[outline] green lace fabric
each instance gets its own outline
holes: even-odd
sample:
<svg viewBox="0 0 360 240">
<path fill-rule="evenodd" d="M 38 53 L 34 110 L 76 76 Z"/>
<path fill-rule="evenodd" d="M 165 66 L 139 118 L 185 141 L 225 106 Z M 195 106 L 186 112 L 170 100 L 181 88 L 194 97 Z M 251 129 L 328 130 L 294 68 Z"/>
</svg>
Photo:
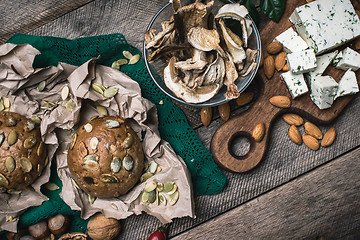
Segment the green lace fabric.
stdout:
<svg viewBox="0 0 360 240">
<path fill-rule="evenodd" d="M 159 125 L 158 127 L 162 139 L 169 142 L 177 154 L 183 158 L 191 174 L 195 195 L 199 195 L 214 194 L 220 192 L 224 187 L 226 183 L 226 178 L 215 163 L 209 150 L 205 148 L 192 128 L 190 127 L 184 114 L 155 84 L 152 80 L 146 69 L 144 61 L 141 59 L 136 65 L 122 65 L 120 70 L 139 83 L 142 90 L 142 95 L 156 105 L 158 112 Z M 122 34 L 113 34 L 81 38 L 70 40 L 61 38 L 16 34 L 7 41 L 16 44 L 28 43 L 40 51 L 41 55 L 36 56 L 34 63 L 34 68 L 44 67 L 62 62 L 79 66 L 91 58 L 98 57 L 97 63 L 109 66 L 115 61 L 125 57 L 121 54 L 125 50 L 129 51 L 133 54 L 141 54 L 139 50 L 128 44 Z M 43 191 L 50 199 L 38 207 L 34 207 L 26 211 L 20 219 L 20 225 L 29 225 L 48 217 L 58 213 L 74 215 L 73 226 L 72 230 L 85 231 L 86 221 L 80 219 L 78 211 L 71 211 L 69 207 L 62 201 L 58 194 L 61 190 L 53 192 Z M 61 183 L 56 174 L 56 171 L 52 170 L 52 181 L 61 186 Z"/>
</svg>

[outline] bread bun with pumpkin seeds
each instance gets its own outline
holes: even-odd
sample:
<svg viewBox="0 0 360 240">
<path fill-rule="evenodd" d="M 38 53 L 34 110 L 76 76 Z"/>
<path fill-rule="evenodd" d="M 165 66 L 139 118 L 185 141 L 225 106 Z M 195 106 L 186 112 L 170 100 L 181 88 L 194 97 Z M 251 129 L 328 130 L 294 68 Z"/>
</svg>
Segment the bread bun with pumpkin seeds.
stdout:
<svg viewBox="0 0 360 240">
<path fill-rule="evenodd" d="M 34 122 L 19 114 L 11 112 L 0 112 L 0 188 L 4 189 L 11 193 L 11 190 L 19 191 L 24 189 L 35 181 L 41 174 L 48 162 L 45 143 L 42 143 L 40 129 Z"/>
<path fill-rule="evenodd" d="M 139 180 L 143 171 L 144 165 L 144 156 L 140 140 L 133 130 L 122 118 L 115 116 L 107 116 L 103 117 L 97 117 L 91 120 L 79 128 L 73 136 L 72 141 L 69 147 L 67 160 L 69 169 L 72 176 L 75 181 L 80 188 L 92 196 L 107 198 L 120 196 L 126 194 Z"/>
</svg>

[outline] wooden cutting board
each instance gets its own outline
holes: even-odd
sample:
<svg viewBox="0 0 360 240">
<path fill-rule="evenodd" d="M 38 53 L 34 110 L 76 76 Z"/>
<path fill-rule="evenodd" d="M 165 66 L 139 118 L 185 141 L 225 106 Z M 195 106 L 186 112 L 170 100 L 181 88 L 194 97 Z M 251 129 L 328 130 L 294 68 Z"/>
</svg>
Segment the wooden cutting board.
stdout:
<svg viewBox="0 0 360 240">
<path fill-rule="evenodd" d="M 270 138 L 270 131 L 275 120 L 284 113 L 295 113 L 318 125 L 325 125 L 329 124 L 340 115 L 344 109 L 354 97 L 354 95 L 341 97 L 336 100 L 330 109 L 320 110 L 310 99 L 309 93 L 293 100 L 290 108 L 282 109 L 275 107 L 269 103 L 269 98 L 278 95 L 282 95 L 291 97 L 284 81 L 280 77 L 280 72 L 276 72 L 270 80 L 265 77 L 263 69 L 260 69 L 256 77 L 261 87 L 258 98 L 251 107 L 246 112 L 232 118 L 222 125 L 215 133 L 212 139 L 210 148 L 216 163 L 225 169 L 234 172 L 245 172 L 257 166 L 261 160 L 265 155 Z M 296 7 L 305 4 L 305 0 L 297 1 L 286 1 L 286 8 L 283 16 L 279 23 L 271 21 L 265 26 L 260 33 L 264 58 L 269 55 L 265 50 L 267 45 L 277 36 L 292 25 L 288 19 Z M 245 156 L 238 156 L 233 153 L 231 149 L 234 139 L 239 137 L 247 137 L 250 143 L 250 150 Z M 260 122 L 264 122 L 266 129 L 264 137 L 261 142 L 255 142 L 251 135 L 253 128 Z M 338 82 L 345 72 L 331 66 L 325 71 L 324 75 L 330 75 Z M 352 0 L 355 9 L 360 9 L 360 2 L 356 0 Z M 356 72 L 358 83 L 360 83 L 360 70 Z M 338 49 L 341 50 L 350 45 L 350 43 Z"/>
</svg>

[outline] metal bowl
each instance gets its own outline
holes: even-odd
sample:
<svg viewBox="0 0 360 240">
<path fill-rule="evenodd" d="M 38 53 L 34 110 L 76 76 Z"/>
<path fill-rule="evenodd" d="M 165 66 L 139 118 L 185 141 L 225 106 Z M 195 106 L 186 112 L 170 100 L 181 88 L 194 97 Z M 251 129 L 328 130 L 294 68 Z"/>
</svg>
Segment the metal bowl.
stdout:
<svg viewBox="0 0 360 240">
<path fill-rule="evenodd" d="M 155 84 L 168 96 L 172 99 L 178 102 L 188 105 L 198 107 L 210 107 L 217 106 L 229 101 L 224 96 L 228 88 L 224 85 L 214 97 L 207 101 L 202 103 L 189 103 L 177 97 L 165 84 L 163 80 L 163 70 L 166 66 L 166 64 L 160 60 L 154 62 L 150 64 L 147 59 L 149 54 L 148 50 L 145 48 L 146 44 L 144 40 L 143 47 L 143 54 L 145 61 L 146 68 Z M 254 78 L 258 70 L 260 61 L 261 53 L 261 44 L 260 35 L 258 30 L 254 22 L 248 14 L 247 18 L 249 18 L 252 22 L 253 33 L 251 35 L 248 42 L 249 48 L 254 49 L 259 49 L 259 53 L 256 60 L 257 64 L 256 69 L 251 73 L 244 79 L 235 81 L 238 88 L 240 94 L 247 88 Z M 173 14 L 173 10 L 170 1 L 158 11 L 151 20 L 146 30 L 146 31 L 152 28 L 156 29 L 157 31 L 161 31 L 161 22 L 168 21 Z M 216 1 L 213 8 L 213 13 L 217 12 L 218 9 L 224 4 L 219 1 Z"/>
</svg>

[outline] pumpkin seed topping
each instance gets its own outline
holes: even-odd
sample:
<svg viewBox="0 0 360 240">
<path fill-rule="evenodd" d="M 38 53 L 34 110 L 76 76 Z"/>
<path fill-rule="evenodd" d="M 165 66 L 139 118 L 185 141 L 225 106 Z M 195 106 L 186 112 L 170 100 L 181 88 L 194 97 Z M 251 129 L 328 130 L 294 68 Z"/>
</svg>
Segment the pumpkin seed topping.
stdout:
<svg viewBox="0 0 360 240">
<path fill-rule="evenodd" d="M 35 127 L 35 123 L 33 121 L 27 120 L 25 124 L 24 132 L 25 130 L 25 132 L 29 132 L 33 130 Z"/>
<path fill-rule="evenodd" d="M 68 86 L 64 86 L 61 92 L 61 96 L 62 100 L 66 100 L 68 98 L 70 90 Z"/>
<path fill-rule="evenodd" d="M 0 186 L 8 186 L 9 185 L 9 181 L 8 180 L 4 175 L 0 173 Z"/>
<path fill-rule="evenodd" d="M 83 158 L 84 162 L 89 161 L 93 161 L 98 162 L 98 156 L 94 154 L 90 155 L 88 155 Z"/>
<path fill-rule="evenodd" d="M 141 176 L 140 181 L 143 182 L 144 182 L 148 179 L 153 176 L 153 174 L 149 172 L 146 172 Z"/>
<path fill-rule="evenodd" d="M 9 189 L 6 191 L 10 194 L 13 194 L 18 195 L 23 191 L 19 190 Z"/>
<path fill-rule="evenodd" d="M 97 149 L 98 144 L 99 142 L 98 138 L 94 137 L 92 139 L 91 137 L 90 144 L 90 148 L 94 150 Z"/>
<path fill-rule="evenodd" d="M 32 176 L 30 174 L 26 174 L 24 178 L 24 181 L 26 185 L 29 185 L 30 184 L 32 180 Z"/>
<path fill-rule="evenodd" d="M 14 126 L 17 124 L 17 120 L 13 117 L 8 117 L 5 121 L 5 125 L 9 127 Z"/>
<path fill-rule="evenodd" d="M 5 136 L 2 132 L 0 135 L 0 146 L 1 146 L 5 138 Z"/>
<path fill-rule="evenodd" d="M 41 141 L 37 149 L 37 156 L 41 156 L 44 152 L 45 148 L 45 144 Z"/>
<path fill-rule="evenodd" d="M 110 168 L 111 166 L 111 171 L 115 173 L 119 172 L 121 168 L 121 162 L 120 158 L 116 157 L 114 157 L 111 163 Z"/>
<path fill-rule="evenodd" d="M 45 159 L 44 166 L 47 166 L 49 162 L 49 159 L 48 155 Z"/>
<path fill-rule="evenodd" d="M 124 148 L 128 149 L 129 148 L 133 145 L 134 141 L 134 137 L 132 135 L 128 135 L 125 139 L 123 143 Z"/>
<path fill-rule="evenodd" d="M 157 188 L 157 184 L 156 181 L 152 180 L 154 181 L 150 181 L 145 184 L 144 190 L 145 192 L 149 192 L 153 191 Z"/>
<path fill-rule="evenodd" d="M 117 177 L 110 174 L 102 174 L 100 178 L 101 181 L 105 183 L 115 183 L 119 182 L 118 178 Z"/>
<path fill-rule="evenodd" d="M 18 135 L 16 131 L 14 130 L 12 130 L 9 134 L 7 138 L 7 141 L 10 146 L 16 143 L 18 139 Z"/>
<path fill-rule="evenodd" d="M 88 149 L 86 147 L 84 142 L 80 142 L 78 148 L 79 155 L 82 157 L 84 157 L 88 155 Z"/>
<path fill-rule="evenodd" d="M 16 163 L 13 157 L 9 156 L 7 157 L 6 157 L 5 161 L 5 165 L 8 172 L 10 173 L 14 171 L 16 167 Z"/>
<path fill-rule="evenodd" d="M 70 145 L 70 149 L 72 150 L 76 142 L 77 138 L 77 134 L 75 133 L 72 138 L 72 141 Z"/>
<path fill-rule="evenodd" d="M 32 115 L 31 118 L 32 121 L 36 124 L 40 125 L 41 123 L 41 118 L 36 115 Z"/>
<path fill-rule="evenodd" d="M 31 162 L 26 158 L 22 157 L 21 159 L 20 157 L 20 166 L 23 171 L 27 173 L 31 171 L 33 167 Z"/>
<path fill-rule="evenodd" d="M 93 130 L 93 126 L 89 123 L 85 124 L 84 127 L 85 131 L 89 133 Z"/>
<path fill-rule="evenodd" d="M 132 170 L 134 162 L 132 157 L 130 155 L 126 155 L 123 159 L 123 165 L 125 169 L 125 170 L 130 171 Z"/>
<path fill-rule="evenodd" d="M 110 87 L 106 89 L 105 88 L 103 95 L 105 96 L 103 97 L 110 98 L 116 95 L 117 94 L 119 89 L 115 87 Z"/>
<path fill-rule="evenodd" d="M 100 115 L 107 116 L 108 114 L 107 108 L 103 106 L 99 105 L 97 106 L 96 107 L 97 111 Z"/>
<path fill-rule="evenodd" d="M 4 104 L 1 102 L 0 103 L 0 111 L 3 111 L 5 108 Z"/>
<path fill-rule="evenodd" d="M 37 141 L 35 137 L 31 136 L 26 139 L 25 140 L 23 145 L 26 149 L 30 149 L 34 147 Z"/>
<path fill-rule="evenodd" d="M 116 120 L 112 120 L 110 119 L 105 121 L 105 126 L 110 129 L 119 127 L 120 126 L 120 122 Z"/>
</svg>

